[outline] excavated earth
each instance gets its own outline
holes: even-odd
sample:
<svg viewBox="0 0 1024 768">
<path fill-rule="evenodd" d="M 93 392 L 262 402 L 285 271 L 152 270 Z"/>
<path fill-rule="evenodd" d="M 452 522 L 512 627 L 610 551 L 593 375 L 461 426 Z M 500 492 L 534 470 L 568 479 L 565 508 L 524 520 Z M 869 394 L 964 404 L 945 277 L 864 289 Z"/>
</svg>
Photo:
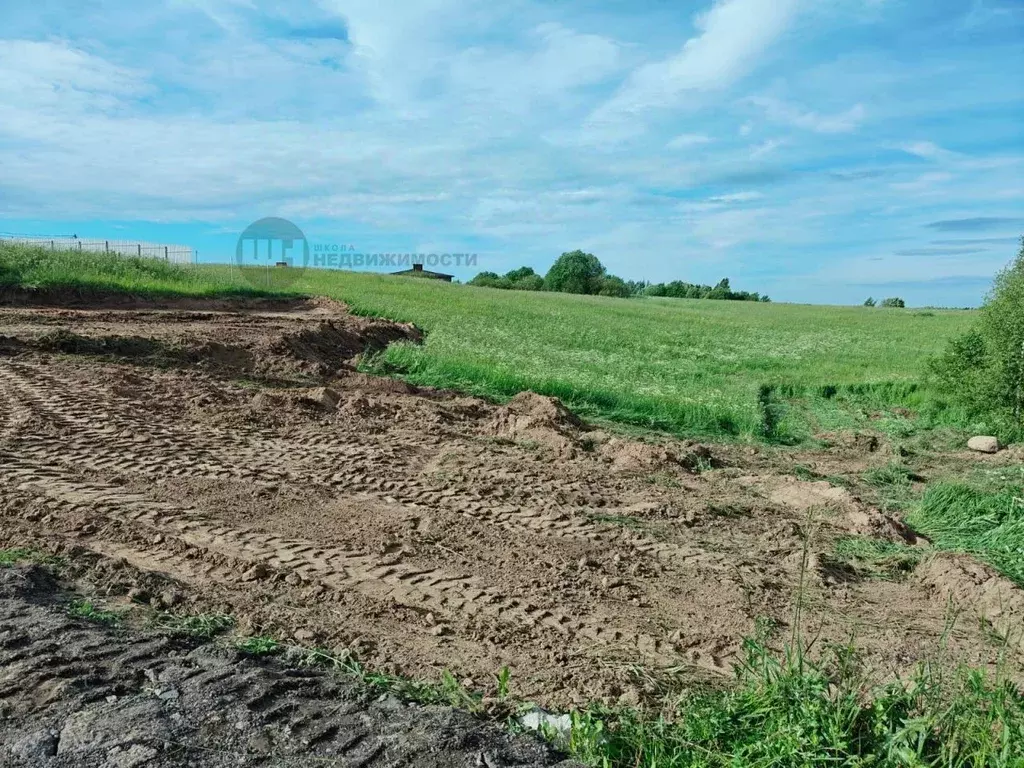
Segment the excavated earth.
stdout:
<svg viewBox="0 0 1024 768">
<path fill-rule="evenodd" d="M 920 546 L 928 544 L 849 487 L 794 476 L 794 467 L 813 467 L 820 477 L 851 476 L 891 460 L 876 436 L 838 436 L 829 449 L 803 450 L 631 439 L 585 425 L 556 400 L 524 392 L 505 405 L 359 373 L 358 361 L 392 343 L 422 343 L 423 335 L 412 326 L 351 316 L 341 304 L 320 300 L 145 305 L 123 301 L 90 308 L 0 308 L 0 547 L 28 547 L 62 557 L 75 589 L 111 601 L 143 601 L 162 611 L 231 614 L 242 632 L 356 655 L 368 668 L 435 680 L 448 669 L 470 688 L 492 689 L 495 671 L 509 666 L 515 696 L 557 709 L 597 701 L 635 704 L 656 693 L 664 680 L 727 680 L 745 637 L 766 629 L 777 642 L 791 636 L 800 596 L 801 633 L 816 647 L 853 641 L 880 676 L 896 674 L 939 654 L 982 666 L 996 662 L 992 630 L 1024 622 L 1023 593 L 968 557 L 939 555 L 901 580 L 875 580 L 837 563 L 831 553 L 839 537 L 868 536 Z M 6 579 L 4 626 L 12 622 L 21 647 L 43 654 L 53 612 Z M 289 672 L 158 649 L 153 654 L 224 679 L 254 676 L 270 687 Z M 45 694 L 31 708 L 0 665 L 0 706 L 12 720 L 52 717 L 64 694 Z M 1005 665 L 1020 677 L 1022 645 L 1011 640 Z M 328 696 L 314 683 L 311 703 Z M 131 653 L 123 639 L 109 653 Z"/>
</svg>

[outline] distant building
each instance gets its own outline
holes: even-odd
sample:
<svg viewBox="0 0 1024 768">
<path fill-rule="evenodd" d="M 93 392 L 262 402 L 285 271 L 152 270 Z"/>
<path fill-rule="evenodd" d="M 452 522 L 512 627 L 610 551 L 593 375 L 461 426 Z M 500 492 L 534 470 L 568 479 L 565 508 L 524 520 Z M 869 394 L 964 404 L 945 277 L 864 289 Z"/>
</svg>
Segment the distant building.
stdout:
<svg viewBox="0 0 1024 768">
<path fill-rule="evenodd" d="M 411 269 L 391 273 L 392 275 L 401 276 L 405 276 L 420 277 L 444 281 L 449 283 L 453 280 L 453 276 L 451 275 L 425 270 L 422 263 L 414 263 Z"/>
</svg>

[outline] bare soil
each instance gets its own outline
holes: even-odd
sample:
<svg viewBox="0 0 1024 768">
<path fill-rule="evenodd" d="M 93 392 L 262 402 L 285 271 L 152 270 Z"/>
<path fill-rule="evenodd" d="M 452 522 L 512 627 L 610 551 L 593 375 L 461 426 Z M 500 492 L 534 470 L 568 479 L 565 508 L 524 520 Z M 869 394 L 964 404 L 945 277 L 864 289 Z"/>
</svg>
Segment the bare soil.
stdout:
<svg viewBox="0 0 1024 768">
<path fill-rule="evenodd" d="M 159 632 L 125 632 L 68 615 L 67 597 L 44 568 L 0 568 L 0 766 L 32 768 L 141 768 L 256 766 L 412 766 L 416 768 L 475 768 L 479 766 L 538 768 L 557 765 L 572 768 L 538 740 L 509 734 L 448 707 L 409 705 L 391 696 L 369 696 L 364 688 L 321 670 L 248 657 L 234 650 Z"/>
<path fill-rule="evenodd" d="M 430 679 L 449 669 L 470 687 L 487 688 L 499 668 L 509 666 L 515 695 L 553 707 L 642 700 L 667 679 L 726 680 L 747 635 L 772 627 L 777 643 L 791 636 L 801 594 L 803 636 L 816 647 L 853 640 L 882 677 L 939 654 L 985 667 L 999 656 L 991 628 L 1024 621 L 1021 592 L 984 565 L 944 555 L 900 581 L 877 580 L 834 565 L 834 541 L 854 534 L 924 546 L 915 533 L 870 504 L 859 474 L 892 458 L 880 436 L 834 436 L 831 449 L 797 450 L 735 444 L 709 446 L 665 439 L 649 443 L 591 428 L 554 400 L 526 392 L 504 405 L 363 374 L 355 369 L 359 357 L 396 341 L 421 342 L 415 327 L 354 317 L 333 301 L 298 302 L 117 309 L 6 308 L 0 311 L 0 546 L 30 545 L 80 562 L 79 581 L 95 594 L 148 596 L 156 606 L 182 611 L 231 613 L 245 630 L 353 652 L 370 667 Z M 848 483 L 801 479 L 793 474 L 798 465 Z M 1011 644 L 1007 668 L 1020 677 L 1022 646 Z M 963 609 L 950 629 L 950 600 Z"/>
</svg>

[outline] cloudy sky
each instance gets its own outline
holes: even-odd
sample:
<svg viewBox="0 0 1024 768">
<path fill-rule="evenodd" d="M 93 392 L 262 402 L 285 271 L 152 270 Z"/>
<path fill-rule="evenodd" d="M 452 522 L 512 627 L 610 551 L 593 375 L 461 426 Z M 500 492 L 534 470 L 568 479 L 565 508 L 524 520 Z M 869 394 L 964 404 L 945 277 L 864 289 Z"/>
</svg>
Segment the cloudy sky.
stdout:
<svg viewBox="0 0 1024 768">
<path fill-rule="evenodd" d="M 204 259 L 230 260 L 239 231 L 266 214 L 290 218 L 316 243 L 339 243 L 363 251 L 475 252 L 481 269 L 501 271 L 526 263 L 543 272 L 560 252 L 583 247 L 626 279 L 713 281 L 728 275 L 737 288 L 766 291 L 778 300 L 859 304 L 866 296 L 902 295 L 915 305 L 977 303 L 995 271 L 1012 258 L 1024 226 L 1024 8 L 1022 0 L 565 0 L 153 0 L 5 0 L 0 7 L 0 233 L 136 238 L 192 244 Z"/>
</svg>

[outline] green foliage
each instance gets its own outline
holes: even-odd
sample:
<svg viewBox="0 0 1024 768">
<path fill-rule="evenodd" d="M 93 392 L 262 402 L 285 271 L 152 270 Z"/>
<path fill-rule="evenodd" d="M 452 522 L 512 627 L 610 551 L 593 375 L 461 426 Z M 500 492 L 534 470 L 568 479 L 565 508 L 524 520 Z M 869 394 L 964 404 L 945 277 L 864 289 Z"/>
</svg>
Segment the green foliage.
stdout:
<svg viewBox="0 0 1024 768">
<path fill-rule="evenodd" d="M 1024 238 L 1020 250 L 1014 262 L 998 275 L 983 307 L 976 327 L 950 341 L 944 353 L 931 361 L 930 369 L 940 387 L 955 404 L 966 409 L 969 415 L 983 420 L 1006 439 L 1016 439 L 1024 435 Z"/>
<path fill-rule="evenodd" d="M 219 614 L 206 614 L 187 616 L 181 616 L 165 613 L 158 616 L 155 622 L 157 627 L 163 630 L 185 634 L 201 639 L 209 639 L 234 627 L 235 621 L 231 616 Z"/>
<path fill-rule="evenodd" d="M 967 669 L 947 676 L 927 664 L 918 668 L 910 679 L 879 685 L 867 680 L 850 649 L 835 649 L 816 665 L 798 651 L 790 651 L 780 661 L 759 642 L 747 641 L 736 687 L 726 690 L 684 693 L 670 711 L 657 717 L 634 710 L 612 710 L 598 706 L 574 716 L 569 751 L 588 764 L 608 768 L 766 768 L 817 768 L 824 766 L 895 768 L 934 766 L 1017 768 L 1024 762 L 1024 698 L 1011 683 Z"/>
<path fill-rule="evenodd" d="M 510 290 L 525 290 L 536 291 L 543 290 L 544 284 L 543 278 L 535 273 L 531 267 L 522 267 L 510 271 L 503 276 L 493 272 L 485 271 L 478 274 L 467 284 L 482 287 L 486 287 Z"/>
<path fill-rule="evenodd" d="M 69 605 L 68 612 L 71 616 L 97 622 L 111 626 L 116 626 L 123 618 L 122 613 L 103 609 L 88 600 L 76 600 Z"/>
<path fill-rule="evenodd" d="M 578 250 L 563 253 L 551 267 L 544 279 L 546 291 L 577 294 L 598 294 L 607 271 L 595 255 Z"/>
<path fill-rule="evenodd" d="M 610 297 L 626 298 L 631 295 L 630 289 L 626 282 L 617 276 L 608 275 L 601 279 L 598 295 Z"/>
<path fill-rule="evenodd" d="M 39 564 L 58 564 L 60 559 L 35 550 L 24 548 L 11 548 L 9 549 L 0 549 L 0 567 L 5 567 L 12 566 L 20 562 L 25 562 Z"/>
<path fill-rule="evenodd" d="M 254 656 L 262 656 L 271 655 L 277 652 L 280 648 L 280 644 L 274 638 L 258 636 L 238 639 L 235 643 L 235 647 L 244 653 Z"/>
<path fill-rule="evenodd" d="M 904 300 L 898 297 L 884 298 L 879 306 L 886 308 L 905 308 L 906 305 Z"/>
<path fill-rule="evenodd" d="M 876 307 L 876 302 L 873 297 L 868 297 L 864 302 L 863 306 L 868 307 Z"/>
<path fill-rule="evenodd" d="M 992 565 L 1020 586 L 1024 588 L 1024 486 L 1014 485 L 993 489 L 979 488 L 965 482 L 949 482 L 929 485 L 918 508 L 908 518 L 908 523 L 930 539 L 937 548 L 970 553 Z"/>
<path fill-rule="evenodd" d="M 764 302 L 770 302 L 770 298 L 755 292 L 733 291 L 728 278 L 724 278 L 715 286 L 693 284 L 680 281 L 648 285 L 643 292 L 649 296 L 697 299 L 703 299 Z"/>
</svg>

